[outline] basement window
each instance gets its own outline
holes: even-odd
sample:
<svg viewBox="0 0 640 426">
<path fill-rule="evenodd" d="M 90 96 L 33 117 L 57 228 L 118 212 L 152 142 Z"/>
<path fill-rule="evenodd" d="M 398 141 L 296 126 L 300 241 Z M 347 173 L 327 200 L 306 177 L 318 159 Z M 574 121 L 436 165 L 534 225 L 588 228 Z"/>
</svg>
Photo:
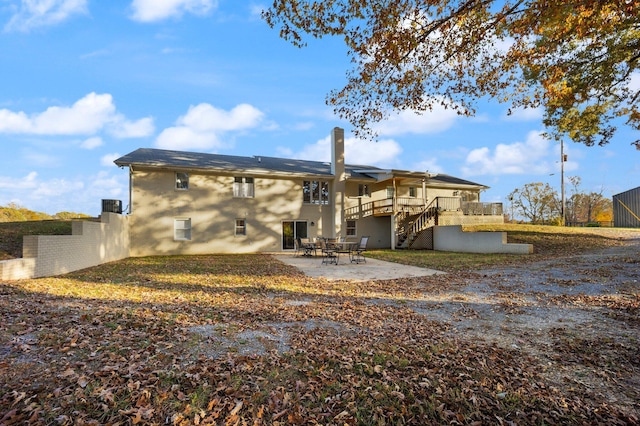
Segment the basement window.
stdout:
<svg viewBox="0 0 640 426">
<path fill-rule="evenodd" d="M 356 220 L 347 220 L 346 223 L 346 233 L 347 237 L 352 237 L 357 235 Z"/>
<path fill-rule="evenodd" d="M 240 218 L 235 220 L 235 234 L 236 236 L 241 235 L 246 235 L 247 228 L 246 223 L 246 219 Z"/>
<path fill-rule="evenodd" d="M 191 240 L 191 218 L 175 218 L 174 221 L 174 240 L 181 241 L 187 241 Z"/>
</svg>

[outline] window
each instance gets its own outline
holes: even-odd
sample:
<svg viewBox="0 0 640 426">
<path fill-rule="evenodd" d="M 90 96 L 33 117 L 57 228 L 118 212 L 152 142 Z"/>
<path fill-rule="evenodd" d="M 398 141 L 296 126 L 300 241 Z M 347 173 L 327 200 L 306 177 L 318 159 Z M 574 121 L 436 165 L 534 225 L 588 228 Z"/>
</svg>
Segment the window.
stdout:
<svg viewBox="0 0 640 426">
<path fill-rule="evenodd" d="M 191 218 L 178 218 L 174 220 L 174 240 L 191 240 Z"/>
<path fill-rule="evenodd" d="M 236 219 L 235 222 L 235 235 L 246 235 L 246 219 Z"/>
<path fill-rule="evenodd" d="M 370 192 L 369 185 L 365 184 L 360 184 L 358 188 L 358 196 L 363 197 L 370 197 Z"/>
<path fill-rule="evenodd" d="M 386 189 L 387 195 L 386 199 L 393 199 L 394 197 L 394 187 L 390 186 L 389 185 Z"/>
<path fill-rule="evenodd" d="M 347 220 L 346 223 L 346 235 L 347 237 L 356 236 L 357 234 L 356 225 L 356 221 L 354 220 Z"/>
<path fill-rule="evenodd" d="M 416 196 L 417 190 L 416 192 L 416 187 L 409 187 L 409 197 L 415 198 Z"/>
<path fill-rule="evenodd" d="M 325 205 L 329 204 L 329 186 L 328 182 L 318 181 L 303 181 L 303 203 L 308 204 L 320 204 Z"/>
<path fill-rule="evenodd" d="M 254 177 L 234 177 L 233 194 L 234 197 L 245 198 L 254 198 Z"/>
<path fill-rule="evenodd" d="M 187 173 L 176 173 L 175 176 L 175 188 L 178 190 L 188 190 L 189 188 L 189 174 Z"/>
</svg>

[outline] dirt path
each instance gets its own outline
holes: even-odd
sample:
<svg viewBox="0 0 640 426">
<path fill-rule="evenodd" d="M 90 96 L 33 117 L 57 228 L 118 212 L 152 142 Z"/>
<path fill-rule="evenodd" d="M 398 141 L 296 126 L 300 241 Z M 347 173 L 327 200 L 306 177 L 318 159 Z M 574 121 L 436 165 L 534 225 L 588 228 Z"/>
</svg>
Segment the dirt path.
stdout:
<svg viewBox="0 0 640 426">
<path fill-rule="evenodd" d="M 407 305 L 427 318 L 440 322 L 457 338 L 477 340 L 518 350 L 539 360 L 544 369 L 544 374 L 561 389 L 570 389 L 592 394 L 599 399 L 603 398 L 613 404 L 625 406 L 636 415 L 640 415 L 640 360 L 638 352 L 640 337 L 639 305 L 640 297 L 640 240 L 631 240 L 628 244 L 588 254 L 554 259 L 516 267 L 493 268 L 462 276 L 433 277 L 422 297 L 408 301 Z M 448 284 L 440 291 L 433 291 L 434 279 L 446 280 Z"/>
</svg>

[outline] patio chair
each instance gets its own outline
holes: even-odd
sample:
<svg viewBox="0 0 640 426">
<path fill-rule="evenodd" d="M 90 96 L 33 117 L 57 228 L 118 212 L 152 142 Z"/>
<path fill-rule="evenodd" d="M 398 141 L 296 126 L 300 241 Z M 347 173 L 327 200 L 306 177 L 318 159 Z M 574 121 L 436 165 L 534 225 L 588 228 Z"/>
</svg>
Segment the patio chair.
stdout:
<svg viewBox="0 0 640 426">
<path fill-rule="evenodd" d="M 362 236 L 357 246 L 352 249 L 350 253 L 350 262 L 360 263 L 362 262 L 366 263 L 366 259 L 363 254 L 366 250 L 366 247 L 368 242 L 369 236 Z"/>
<path fill-rule="evenodd" d="M 295 251 L 294 256 L 298 256 L 301 250 L 301 240 L 300 238 L 296 238 L 294 241 L 294 247 Z"/>
<path fill-rule="evenodd" d="M 321 242 L 322 264 L 333 264 L 338 265 L 339 253 L 336 248 L 323 239 Z"/>
<path fill-rule="evenodd" d="M 304 255 L 306 256 L 310 256 L 313 254 L 311 253 L 316 254 L 316 246 L 314 242 L 313 242 L 308 238 L 304 238 L 300 239 L 301 247 L 304 251 Z"/>
</svg>

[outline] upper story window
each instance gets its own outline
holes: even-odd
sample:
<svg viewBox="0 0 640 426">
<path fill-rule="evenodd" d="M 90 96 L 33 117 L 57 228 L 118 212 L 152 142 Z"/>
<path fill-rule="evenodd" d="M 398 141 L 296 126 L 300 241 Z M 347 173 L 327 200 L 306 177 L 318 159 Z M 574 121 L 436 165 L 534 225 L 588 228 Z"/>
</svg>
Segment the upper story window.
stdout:
<svg viewBox="0 0 640 426">
<path fill-rule="evenodd" d="M 409 187 L 409 197 L 415 198 L 417 196 L 417 192 L 416 187 Z"/>
<path fill-rule="evenodd" d="M 189 174 L 187 173 L 183 173 L 179 172 L 175 174 L 175 188 L 178 190 L 188 190 L 189 188 Z"/>
<path fill-rule="evenodd" d="M 371 197 L 369 185 L 367 184 L 359 184 L 358 191 L 358 196 L 363 197 Z"/>
<path fill-rule="evenodd" d="M 308 204 L 314 204 L 329 205 L 329 186 L 328 182 L 318 181 L 303 181 L 303 203 Z"/>
<path fill-rule="evenodd" d="M 245 198 L 254 198 L 254 177 L 234 177 L 233 194 L 234 197 Z"/>
<path fill-rule="evenodd" d="M 393 186 L 388 186 L 386 189 L 387 197 L 385 198 L 389 199 L 393 199 L 394 197 L 394 193 L 395 191 Z"/>
</svg>

